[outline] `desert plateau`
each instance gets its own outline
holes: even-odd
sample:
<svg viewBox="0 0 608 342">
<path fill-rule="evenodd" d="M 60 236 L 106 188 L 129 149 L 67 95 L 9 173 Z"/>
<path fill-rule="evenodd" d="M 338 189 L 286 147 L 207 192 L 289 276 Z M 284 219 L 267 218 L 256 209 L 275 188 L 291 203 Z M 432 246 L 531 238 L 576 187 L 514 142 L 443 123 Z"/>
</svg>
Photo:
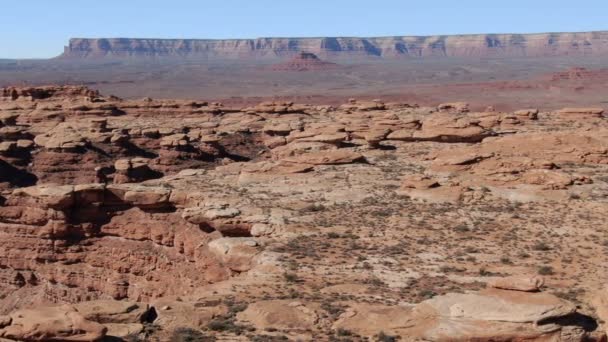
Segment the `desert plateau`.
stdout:
<svg viewBox="0 0 608 342">
<path fill-rule="evenodd" d="M 195 342 L 206 341 L 439 342 L 607 342 L 608 319 L 608 31 L 566 33 L 434 35 L 425 36 L 213 39 L 71 38 L 61 55 L 46 59 L 0 59 L 0 342 L 18 341 Z"/>
<path fill-rule="evenodd" d="M 359 341 L 374 339 L 497 341 L 602 341 L 605 337 L 608 232 L 605 225 L 608 189 L 608 125 L 601 108 L 566 108 L 554 111 L 536 109 L 471 111 L 467 103 L 443 103 L 433 107 L 352 99 L 340 106 L 266 102 L 245 108 L 199 101 L 142 99 L 125 101 L 78 85 L 2 89 L 0 143 L 2 197 L 0 215 L 2 278 L 0 336 L 11 339 L 38 340 L 42 337 L 80 341 L 103 339 L 103 335 L 126 340 L 172 340 L 265 341 L 298 340 Z"/>
</svg>

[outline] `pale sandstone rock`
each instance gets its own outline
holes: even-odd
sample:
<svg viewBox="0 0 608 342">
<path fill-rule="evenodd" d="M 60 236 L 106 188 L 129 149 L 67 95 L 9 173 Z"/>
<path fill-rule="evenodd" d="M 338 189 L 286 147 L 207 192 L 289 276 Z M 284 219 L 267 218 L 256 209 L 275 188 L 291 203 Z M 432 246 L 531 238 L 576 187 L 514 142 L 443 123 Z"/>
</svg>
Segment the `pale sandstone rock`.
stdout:
<svg viewBox="0 0 608 342">
<path fill-rule="evenodd" d="M 126 301 L 100 300 L 96 301 L 92 301 L 79 303 L 74 305 L 78 312 L 88 320 L 104 324 L 107 323 L 126 324 L 131 323 L 141 323 L 146 319 L 150 313 L 150 306 L 146 304 Z"/>
<path fill-rule="evenodd" d="M 596 311 L 597 315 L 603 322 L 603 328 L 608 336 L 608 286 L 603 286 L 605 287 L 594 293 L 592 304 Z"/>
<path fill-rule="evenodd" d="M 264 330 L 268 328 L 272 328 L 282 330 L 298 329 L 299 330 L 312 329 L 314 325 L 319 319 L 317 314 L 314 308 L 309 307 L 301 302 L 285 300 L 271 300 L 269 301 L 263 301 L 249 304 L 246 310 L 237 314 L 237 318 L 241 321 L 251 324 L 258 330 Z"/>
<path fill-rule="evenodd" d="M 259 252 L 259 245 L 257 241 L 251 238 L 222 238 L 211 241 L 208 245 L 210 251 L 215 255 L 228 267 L 233 271 L 242 272 L 249 270 L 252 265 L 252 260 Z"/>
<path fill-rule="evenodd" d="M 342 110 L 355 111 L 368 111 L 381 110 L 385 110 L 386 108 L 385 104 L 379 101 L 364 101 L 352 100 L 347 104 L 343 104 L 338 108 Z"/>
<path fill-rule="evenodd" d="M 215 303 L 177 301 L 169 298 L 165 299 L 161 298 L 156 300 L 152 303 L 157 310 L 158 317 L 153 323 L 168 331 L 178 328 L 185 328 L 197 329 L 206 326 L 215 318 L 222 315 L 225 315 L 228 311 L 227 307 L 223 305 Z"/>
<path fill-rule="evenodd" d="M 12 194 L 18 198 L 23 198 L 29 202 L 35 203 L 48 208 L 61 209 L 67 208 L 73 205 L 74 201 L 74 187 L 69 185 L 62 186 L 54 185 L 40 185 L 31 187 L 16 189 Z"/>
<path fill-rule="evenodd" d="M 378 305 L 358 304 L 351 307 L 334 323 L 334 329 L 342 328 L 356 332 L 364 336 L 373 336 L 382 331 L 391 334 L 414 340 L 450 341 L 505 340 L 543 340 L 557 341 L 566 340 L 581 341 L 587 333 L 580 327 L 555 324 L 544 324 L 543 320 L 568 316 L 576 310 L 574 305 L 549 294 L 496 290 L 487 290 L 476 293 L 462 294 L 449 294 L 433 298 L 412 307 L 394 307 Z"/>
<path fill-rule="evenodd" d="M 137 184 L 123 184 L 119 185 L 108 185 L 107 189 L 123 201 L 130 203 L 135 206 L 148 207 L 162 207 L 168 205 L 171 192 L 169 188 L 154 186 L 144 186 Z"/>
<path fill-rule="evenodd" d="M 139 323 L 105 323 L 104 326 L 108 329 L 106 335 L 108 336 L 122 338 L 126 338 L 130 336 L 134 336 L 144 331 L 144 325 Z"/>
<path fill-rule="evenodd" d="M 11 320 L 10 324 L 3 327 L 0 331 L 0 336 L 11 339 L 33 341 L 81 341 L 85 342 L 98 340 L 106 334 L 107 328 L 100 324 L 86 319 L 71 306 L 65 305 L 54 307 L 43 307 L 35 309 L 28 309 L 16 311 L 10 315 Z"/>
<path fill-rule="evenodd" d="M 576 311 L 576 306 L 551 294 L 543 293 L 532 293 L 487 289 L 478 293 L 462 294 L 449 294 L 433 298 L 422 303 L 416 310 L 423 310 L 429 307 L 436 311 L 440 316 L 453 318 L 520 323 L 537 323 L 545 319 L 569 315 Z"/>
<path fill-rule="evenodd" d="M 523 110 L 518 110 L 513 113 L 513 114 L 519 118 L 529 119 L 530 120 L 534 120 L 538 119 L 539 110 L 537 109 L 521 109 Z"/>
<path fill-rule="evenodd" d="M 374 336 L 382 332 L 389 335 L 400 335 L 402 328 L 413 325 L 412 314 L 412 307 L 398 306 L 390 306 L 374 304 L 355 304 L 347 309 L 332 326 L 333 329 L 343 329 L 355 332 L 360 335 L 369 337 Z M 421 323 L 421 330 L 423 326 Z"/>
</svg>

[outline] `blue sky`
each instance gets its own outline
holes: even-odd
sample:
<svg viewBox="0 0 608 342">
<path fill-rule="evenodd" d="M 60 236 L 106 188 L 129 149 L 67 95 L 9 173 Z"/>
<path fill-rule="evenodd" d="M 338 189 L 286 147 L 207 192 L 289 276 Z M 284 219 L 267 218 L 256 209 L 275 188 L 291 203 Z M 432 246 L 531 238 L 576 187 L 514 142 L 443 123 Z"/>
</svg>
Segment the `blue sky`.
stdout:
<svg viewBox="0 0 608 342">
<path fill-rule="evenodd" d="M 38 58 L 59 55 L 70 37 L 140 37 L 163 38 L 229 38 L 333 36 L 374 36 L 485 33 L 511 33 L 569 31 L 608 30 L 608 0 L 504 0 L 500 1 L 490 0 L 373 0 L 369 1 L 347 0 L 223 0 L 219 1 L 191 0 L 86 0 L 5 0 L 0 6 L 0 58 Z"/>
</svg>

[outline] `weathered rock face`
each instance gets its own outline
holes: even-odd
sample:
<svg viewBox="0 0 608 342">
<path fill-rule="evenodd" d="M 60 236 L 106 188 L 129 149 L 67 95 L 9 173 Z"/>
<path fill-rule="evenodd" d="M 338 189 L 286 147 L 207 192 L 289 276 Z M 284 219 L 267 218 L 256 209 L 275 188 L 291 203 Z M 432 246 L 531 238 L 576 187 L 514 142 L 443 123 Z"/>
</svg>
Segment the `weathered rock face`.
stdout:
<svg viewBox="0 0 608 342">
<path fill-rule="evenodd" d="M 256 56 L 272 59 L 279 55 L 287 55 L 307 52 L 322 56 L 353 57 L 422 57 L 433 56 L 456 57 L 506 57 L 555 56 L 579 54 L 584 55 L 595 54 L 600 55 L 608 52 L 607 32 L 588 32 L 584 33 L 507 34 L 410 37 L 360 38 L 269 38 L 222 40 L 141 39 L 93 39 L 79 38 L 71 39 L 62 57 L 67 58 L 123 57 L 137 56 L 142 57 L 166 57 L 189 58 L 211 57 L 237 59 Z"/>
<path fill-rule="evenodd" d="M 38 100 L 47 99 L 53 97 L 61 97 L 80 96 L 91 99 L 99 96 L 98 92 L 84 87 L 72 86 L 50 86 L 46 87 L 30 87 L 26 88 L 16 87 L 10 87 L 2 89 L 0 96 L 12 100 L 17 100 L 21 98 L 26 98 L 30 100 Z"/>
<path fill-rule="evenodd" d="M 16 311 L 7 316 L 0 316 L 0 337 L 23 341 L 81 341 L 86 342 L 110 339 L 114 340 L 137 336 L 144 337 L 139 335 L 144 331 L 144 325 L 153 322 L 157 317 L 155 309 L 145 304 L 123 301 L 104 300 L 79 303 L 75 305 L 45 306 Z"/>
<path fill-rule="evenodd" d="M 16 271 L 13 276 L 32 273 L 36 284 L 49 281 L 52 285 L 45 290 L 53 301 L 51 292 L 64 286 L 82 288 L 74 291 L 61 301 L 74 301 L 90 298 L 142 299 L 177 293 L 197 282 L 212 282 L 226 278 L 228 272 L 204 246 L 212 239 L 211 235 L 181 219 L 179 214 L 171 212 L 170 192 L 162 188 L 147 188 L 139 186 L 117 185 L 107 188 L 101 183 L 85 186 L 46 186 L 18 189 L 2 209 L 0 228 L 7 235 L 16 229 L 22 230 L 19 242 L 5 240 L 2 249 L 6 252 L 0 259 L 2 264 Z M 180 271 L 185 278 L 171 273 L 173 263 L 181 263 Z M 25 256 L 28 244 L 38 246 L 36 253 Z M 85 248 L 74 248 L 72 241 L 88 241 Z M 174 285 L 159 285 L 168 281 Z"/>
</svg>

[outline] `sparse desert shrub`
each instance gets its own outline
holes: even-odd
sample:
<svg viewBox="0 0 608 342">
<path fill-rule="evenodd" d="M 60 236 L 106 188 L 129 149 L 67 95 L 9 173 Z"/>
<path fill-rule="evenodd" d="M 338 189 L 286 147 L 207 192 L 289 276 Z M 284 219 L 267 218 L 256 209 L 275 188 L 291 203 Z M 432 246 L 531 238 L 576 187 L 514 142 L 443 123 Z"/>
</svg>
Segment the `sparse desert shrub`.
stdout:
<svg viewBox="0 0 608 342">
<path fill-rule="evenodd" d="M 539 266 L 538 273 L 540 275 L 550 275 L 554 274 L 554 271 L 552 267 L 550 266 L 541 266 L 540 268 Z"/>
<path fill-rule="evenodd" d="M 338 305 L 333 304 L 335 303 L 327 302 L 323 302 L 321 305 L 321 309 L 325 310 L 332 318 L 335 318 L 342 314 L 345 310 L 345 307 Z"/>
<path fill-rule="evenodd" d="M 395 342 L 399 339 L 395 336 L 387 335 L 386 333 L 382 332 L 381 332 L 377 335 L 376 336 L 376 341 L 381 342 Z"/>
<path fill-rule="evenodd" d="M 326 210 L 326 207 L 322 204 L 318 203 L 314 203 L 304 207 L 299 211 L 306 212 L 318 212 Z"/>
<path fill-rule="evenodd" d="M 500 261 L 502 262 L 500 263 L 507 264 L 512 264 L 512 262 L 509 257 L 508 257 L 504 256 L 506 257 L 501 257 Z"/>
<path fill-rule="evenodd" d="M 484 267 L 483 267 L 479 269 L 479 275 L 482 276 L 492 276 L 496 274 L 494 273 L 489 271 Z"/>
<path fill-rule="evenodd" d="M 170 341 L 173 342 L 211 342 L 216 340 L 215 338 L 210 336 L 206 336 L 200 331 L 190 328 L 183 327 L 177 328 L 172 333 Z"/>
<path fill-rule="evenodd" d="M 480 250 L 475 247 L 469 246 L 470 247 L 466 247 L 465 250 L 466 253 L 478 253 L 479 251 Z"/>
<path fill-rule="evenodd" d="M 248 336 L 252 342 L 272 342 L 289 341 L 289 338 L 285 336 L 279 335 L 280 336 L 272 335 L 258 335 L 254 336 Z"/>
<path fill-rule="evenodd" d="M 455 228 L 454 226 L 454 231 L 461 233 L 469 232 L 470 230 L 471 229 L 467 226 L 463 224 L 459 225 L 458 224 Z"/>
<path fill-rule="evenodd" d="M 341 235 L 335 232 L 329 232 L 327 235 L 328 238 L 332 239 L 336 239 L 341 238 Z"/>
<path fill-rule="evenodd" d="M 285 274 L 284 272 L 284 278 L 287 282 L 292 283 L 298 282 L 299 280 L 298 276 L 296 274 L 292 273 L 290 273 L 286 272 Z"/>
<path fill-rule="evenodd" d="M 466 270 L 453 266 L 445 265 L 440 267 L 440 271 L 444 273 L 453 273 L 451 272 L 458 273 L 463 272 Z"/>
<path fill-rule="evenodd" d="M 431 290 L 422 290 L 419 294 L 422 298 L 427 299 L 433 298 L 433 297 L 437 296 L 437 293 Z"/>
<path fill-rule="evenodd" d="M 541 251 L 548 251 L 552 249 L 547 243 L 543 242 L 539 242 L 532 246 L 532 247 L 534 250 Z"/>
<path fill-rule="evenodd" d="M 343 336 L 341 337 L 347 336 L 351 336 L 354 334 L 350 331 L 345 329 L 340 328 L 336 330 L 336 335 L 339 336 Z"/>
</svg>

